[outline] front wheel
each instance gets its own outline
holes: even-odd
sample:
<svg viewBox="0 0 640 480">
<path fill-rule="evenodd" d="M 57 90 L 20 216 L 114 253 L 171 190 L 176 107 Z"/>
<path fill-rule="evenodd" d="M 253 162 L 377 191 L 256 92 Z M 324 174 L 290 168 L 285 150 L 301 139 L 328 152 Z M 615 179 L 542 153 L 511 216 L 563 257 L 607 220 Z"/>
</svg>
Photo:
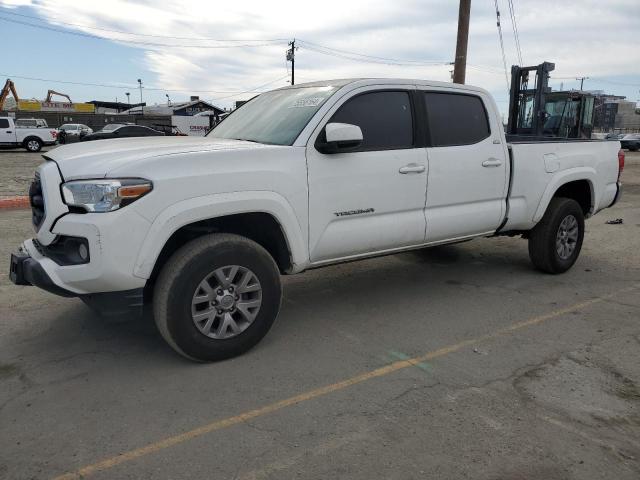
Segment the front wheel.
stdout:
<svg viewBox="0 0 640 480">
<path fill-rule="evenodd" d="M 229 234 L 212 234 L 192 240 L 176 252 L 163 267 L 154 290 L 153 310 L 156 324 L 163 337 L 174 350 L 188 358 L 199 361 L 216 361 L 240 355 L 258 343 L 270 329 L 278 314 L 281 298 L 281 286 L 278 268 L 270 254 L 261 246 L 245 237 Z"/>
<path fill-rule="evenodd" d="M 584 235 L 584 216 L 581 206 L 573 199 L 556 197 L 552 199 L 543 217 L 530 233 L 528 246 L 530 258 L 535 267 L 544 272 L 556 274 L 565 272 L 574 264 L 580 253 Z"/>
</svg>

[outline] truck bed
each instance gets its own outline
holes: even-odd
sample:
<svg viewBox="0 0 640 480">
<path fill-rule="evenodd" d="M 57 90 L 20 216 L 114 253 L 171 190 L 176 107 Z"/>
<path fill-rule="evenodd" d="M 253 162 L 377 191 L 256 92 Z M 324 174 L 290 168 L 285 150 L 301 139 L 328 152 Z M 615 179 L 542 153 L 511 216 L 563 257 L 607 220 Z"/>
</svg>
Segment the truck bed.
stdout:
<svg viewBox="0 0 640 480">
<path fill-rule="evenodd" d="M 613 203 L 618 188 L 617 184 L 618 168 L 617 154 L 620 148 L 619 141 L 586 140 L 574 139 L 569 140 L 550 137 L 517 137 L 509 143 L 509 150 L 511 170 L 510 175 L 511 180 L 509 196 L 507 200 L 508 219 L 501 231 L 526 230 L 531 229 L 542 217 L 550 199 L 560 186 L 568 182 L 577 181 L 587 182 L 591 195 L 591 206 L 586 215 L 591 215 Z"/>
</svg>

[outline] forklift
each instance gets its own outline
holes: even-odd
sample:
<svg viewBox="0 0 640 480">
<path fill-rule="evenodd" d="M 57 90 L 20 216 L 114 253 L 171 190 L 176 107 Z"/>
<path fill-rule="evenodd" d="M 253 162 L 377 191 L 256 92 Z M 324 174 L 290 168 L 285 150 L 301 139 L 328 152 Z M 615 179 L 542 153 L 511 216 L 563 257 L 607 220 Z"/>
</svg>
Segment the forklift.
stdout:
<svg viewBox="0 0 640 480">
<path fill-rule="evenodd" d="M 509 118 L 506 132 L 511 138 L 524 140 L 528 138 L 535 137 L 541 140 L 548 139 L 590 139 L 593 127 L 595 95 L 581 91 L 560 91 L 552 92 L 548 84 L 550 74 L 555 68 L 555 63 L 544 62 L 536 66 L 522 67 L 514 65 L 511 70 L 511 84 L 509 104 Z"/>
</svg>

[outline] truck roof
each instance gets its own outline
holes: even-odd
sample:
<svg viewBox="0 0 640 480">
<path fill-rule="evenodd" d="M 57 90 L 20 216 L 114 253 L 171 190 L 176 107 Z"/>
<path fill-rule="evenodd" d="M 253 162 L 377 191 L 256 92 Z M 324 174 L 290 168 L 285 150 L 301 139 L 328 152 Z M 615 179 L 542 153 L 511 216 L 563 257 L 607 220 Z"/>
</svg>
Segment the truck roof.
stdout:
<svg viewBox="0 0 640 480">
<path fill-rule="evenodd" d="M 361 86 L 378 85 L 388 85 L 407 84 L 424 86 L 441 87 L 451 89 L 457 89 L 469 91 L 473 91 L 487 93 L 485 89 L 464 84 L 458 84 L 447 82 L 419 79 L 387 78 L 377 78 L 374 77 L 370 78 L 335 79 L 329 80 L 310 82 L 297 84 L 293 86 L 288 86 L 282 87 L 276 90 L 291 89 L 309 87 L 320 87 L 331 86 L 340 87 L 349 86 L 356 88 Z"/>
</svg>

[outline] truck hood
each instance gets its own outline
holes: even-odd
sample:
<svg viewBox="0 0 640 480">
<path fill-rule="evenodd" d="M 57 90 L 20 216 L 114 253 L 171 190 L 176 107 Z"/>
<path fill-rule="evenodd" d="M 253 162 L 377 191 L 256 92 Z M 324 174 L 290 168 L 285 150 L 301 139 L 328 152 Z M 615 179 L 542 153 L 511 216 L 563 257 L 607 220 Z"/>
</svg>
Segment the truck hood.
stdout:
<svg viewBox="0 0 640 480">
<path fill-rule="evenodd" d="M 77 143 L 58 147 L 46 153 L 43 157 L 56 162 L 65 180 L 81 178 L 97 178 L 106 176 L 112 171 L 119 167 L 154 157 L 160 157 L 181 153 L 265 148 L 267 145 L 238 140 L 216 139 L 205 137 L 169 137 L 147 137 L 101 140 Z"/>
</svg>

